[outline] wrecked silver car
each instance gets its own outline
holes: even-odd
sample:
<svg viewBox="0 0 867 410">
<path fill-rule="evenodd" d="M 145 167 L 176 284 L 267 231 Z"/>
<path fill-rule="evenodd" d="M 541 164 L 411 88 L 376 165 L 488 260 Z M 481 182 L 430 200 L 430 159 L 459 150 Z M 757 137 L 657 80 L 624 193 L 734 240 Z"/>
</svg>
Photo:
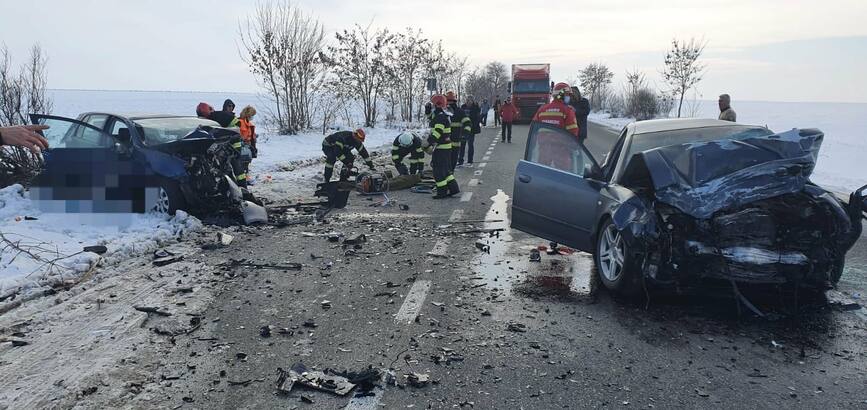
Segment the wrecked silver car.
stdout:
<svg viewBox="0 0 867 410">
<path fill-rule="evenodd" d="M 766 128 L 721 121 L 719 120 L 654 120 L 630 124 L 623 131 L 603 166 L 599 166 L 587 149 L 565 130 L 535 122 L 531 128 L 524 158 L 517 167 L 512 208 L 512 227 L 593 254 L 601 283 L 612 291 L 632 295 L 644 287 L 665 286 L 680 289 L 717 279 L 731 284 L 744 283 L 791 285 L 799 289 L 828 290 L 840 280 L 846 254 L 861 234 L 867 186 L 851 194 L 847 203 L 809 180 L 824 136 L 819 130 L 806 129 L 775 133 Z"/>
<path fill-rule="evenodd" d="M 174 214 L 178 209 L 194 213 L 236 212 L 243 216 L 245 223 L 267 222 L 267 214 L 259 201 L 243 188 L 245 169 L 250 160 L 245 155 L 237 130 L 222 128 L 215 122 L 203 118 L 163 115 L 123 115 L 108 113 L 85 113 L 75 119 L 45 115 L 31 115 L 32 123 L 51 126 L 44 133 L 51 147 L 44 155 L 44 169 L 34 182 L 31 196 L 44 211 L 75 213 L 84 212 L 103 213 L 156 212 Z"/>
</svg>

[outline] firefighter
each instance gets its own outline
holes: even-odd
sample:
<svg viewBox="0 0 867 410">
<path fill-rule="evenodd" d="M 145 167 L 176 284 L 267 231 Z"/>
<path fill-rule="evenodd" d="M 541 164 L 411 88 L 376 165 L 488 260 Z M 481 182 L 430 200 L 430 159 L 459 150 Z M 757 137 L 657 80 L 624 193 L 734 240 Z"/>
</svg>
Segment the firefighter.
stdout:
<svg viewBox="0 0 867 410">
<path fill-rule="evenodd" d="M 409 132 L 403 132 L 395 140 L 393 144 L 391 153 L 394 164 L 400 175 L 417 174 L 422 175 L 424 166 L 424 152 L 421 138 Z M 410 166 L 408 170 L 402 159 L 408 155 L 410 158 L 409 160 Z"/>
<path fill-rule="evenodd" d="M 428 140 L 433 153 L 431 163 L 433 170 L 436 187 L 436 195 L 432 198 L 437 199 L 445 198 L 460 193 L 458 185 L 453 175 L 451 164 L 452 143 L 450 138 L 451 130 L 451 121 L 445 110 L 447 104 L 447 100 L 445 96 L 438 94 L 431 97 L 431 102 L 434 107 L 432 124 L 432 128 Z"/>
<path fill-rule="evenodd" d="M 352 153 L 353 149 L 357 150 L 358 154 L 365 160 L 365 164 L 373 171 L 375 167 L 368 152 L 363 144 L 365 137 L 365 133 L 363 129 L 357 129 L 354 131 L 342 131 L 334 133 L 325 137 L 322 143 L 322 150 L 326 157 L 326 163 L 324 173 L 325 182 L 329 182 L 333 173 L 334 165 L 338 160 L 342 162 L 347 170 L 352 168 L 355 157 Z M 348 180 L 348 173 L 341 173 L 341 180 Z"/>
<path fill-rule="evenodd" d="M 553 100 L 549 103 L 540 107 L 533 118 L 533 121 L 556 125 L 565 129 L 577 137 L 579 136 L 579 131 L 574 110 L 563 101 L 567 96 L 571 97 L 572 91 L 568 84 L 561 82 L 553 86 L 552 96 Z"/>
<path fill-rule="evenodd" d="M 470 118 L 463 109 L 458 106 L 455 91 L 447 91 L 446 96 L 449 109 L 452 113 L 451 120 L 451 130 L 452 150 L 450 158 L 452 172 L 458 164 L 459 156 L 461 148 L 466 137 L 472 134 L 472 122 Z"/>
</svg>

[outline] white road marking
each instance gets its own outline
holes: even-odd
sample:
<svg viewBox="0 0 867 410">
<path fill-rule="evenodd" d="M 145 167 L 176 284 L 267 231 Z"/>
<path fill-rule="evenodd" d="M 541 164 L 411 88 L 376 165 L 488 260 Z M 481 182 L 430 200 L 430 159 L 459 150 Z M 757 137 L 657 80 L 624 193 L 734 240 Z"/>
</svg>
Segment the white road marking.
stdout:
<svg viewBox="0 0 867 410">
<path fill-rule="evenodd" d="M 492 150 L 488 150 L 485 154 L 486 155 L 490 155 L 492 154 Z"/>
<path fill-rule="evenodd" d="M 461 202 L 467 202 L 471 200 L 473 193 L 474 192 L 463 192 L 460 199 Z"/>
<path fill-rule="evenodd" d="M 353 397 L 344 409 L 349 410 L 371 410 L 380 409 L 380 403 L 386 390 L 382 388 L 376 388 L 372 391 L 376 394 L 373 396 Z"/>
<path fill-rule="evenodd" d="M 467 186 L 473 187 L 478 185 L 479 184 L 479 180 L 475 178 L 469 180 Z"/>
<path fill-rule="evenodd" d="M 460 209 L 454 209 L 449 219 L 450 222 L 456 221 L 461 219 L 464 213 L 464 210 Z"/>
<path fill-rule="evenodd" d="M 426 254 L 432 256 L 436 256 L 443 257 L 447 255 L 448 242 L 444 239 L 439 239 L 434 245 L 433 249 Z"/>
<path fill-rule="evenodd" d="M 484 168 L 486 165 L 486 163 L 480 163 L 478 166 L 478 168 Z"/>
<path fill-rule="evenodd" d="M 400 309 L 395 317 L 395 324 L 408 324 L 413 323 L 423 304 L 431 285 L 430 280 L 419 280 L 414 283 L 406 297 Z"/>
<path fill-rule="evenodd" d="M 488 161 L 490 158 L 490 156 L 485 156 L 482 158 L 484 161 Z"/>
<path fill-rule="evenodd" d="M 477 176 L 481 176 L 483 172 L 483 170 L 476 170 L 475 172 L 474 170 L 474 175 Z"/>
</svg>

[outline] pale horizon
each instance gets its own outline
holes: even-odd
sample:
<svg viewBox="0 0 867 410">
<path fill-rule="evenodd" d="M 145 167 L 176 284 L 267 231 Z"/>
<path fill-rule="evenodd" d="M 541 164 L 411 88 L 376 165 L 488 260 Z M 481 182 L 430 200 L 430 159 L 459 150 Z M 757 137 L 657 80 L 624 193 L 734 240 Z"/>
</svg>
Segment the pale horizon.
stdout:
<svg viewBox="0 0 867 410">
<path fill-rule="evenodd" d="M 624 0 L 591 0 L 554 14 L 532 3 L 509 0 L 465 2 L 445 0 L 435 6 L 453 15 L 446 21 L 430 17 L 430 3 L 417 1 L 371 1 L 362 3 L 331 0 L 303 0 L 294 2 L 323 23 L 331 40 L 334 33 L 356 23 L 402 31 L 407 27 L 420 28 L 428 39 L 442 40 L 445 48 L 466 57 L 474 67 L 496 60 L 506 64 L 551 62 L 553 79 L 559 81 L 575 77 L 580 68 L 592 62 L 604 62 L 616 73 L 612 87 L 619 89 L 627 68 L 643 71 L 654 88 L 665 89 L 660 79 L 663 57 L 672 39 L 698 38 L 708 42 L 703 59 L 709 68 L 698 88 L 698 99 L 715 99 L 718 94 L 727 93 L 736 101 L 867 103 L 867 24 L 867 1 L 833 0 L 824 2 L 771 0 L 757 4 L 748 0 L 664 1 L 650 4 Z M 255 2 L 206 1 L 127 3 L 94 0 L 83 4 L 51 0 L 36 4 L 13 3 L 6 6 L 6 16 L 26 16 L 0 23 L 0 34 L 16 62 L 23 61 L 30 46 L 38 41 L 48 55 L 48 87 L 54 89 L 221 92 L 258 93 L 255 81 L 238 55 L 238 22 L 254 9 Z"/>
</svg>

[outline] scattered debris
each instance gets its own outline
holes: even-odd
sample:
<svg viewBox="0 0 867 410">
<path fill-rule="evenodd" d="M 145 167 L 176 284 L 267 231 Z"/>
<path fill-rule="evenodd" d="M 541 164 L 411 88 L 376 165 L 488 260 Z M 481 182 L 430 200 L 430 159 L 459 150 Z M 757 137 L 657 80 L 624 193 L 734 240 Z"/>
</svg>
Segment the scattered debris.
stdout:
<svg viewBox="0 0 867 410">
<path fill-rule="evenodd" d="M 232 242 L 234 238 L 234 236 L 222 232 L 218 232 L 217 235 L 217 241 L 220 245 L 225 246 L 229 246 Z"/>
<path fill-rule="evenodd" d="M 306 328 L 316 328 L 318 325 L 311 319 L 309 319 L 305 321 L 302 326 Z"/>
<path fill-rule="evenodd" d="M 29 342 L 21 339 L 13 338 L 8 338 L 0 337 L 0 343 L 10 343 L 14 347 L 18 347 L 25 346 L 29 344 Z"/>
<path fill-rule="evenodd" d="M 539 250 L 537 249 L 532 249 L 530 252 L 530 262 L 541 262 L 541 255 Z"/>
<path fill-rule="evenodd" d="M 289 393 L 296 383 L 300 384 L 304 386 L 331 393 L 343 396 L 350 392 L 356 385 L 349 382 L 347 378 L 340 376 L 326 374 L 320 371 L 310 371 L 301 363 L 297 363 L 292 366 L 290 370 L 286 371 L 281 368 L 277 368 L 278 374 L 277 389 L 284 393 Z"/>
<path fill-rule="evenodd" d="M 235 354 L 237 359 L 245 362 L 248 356 L 246 353 L 242 352 L 239 352 Z"/>
<path fill-rule="evenodd" d="M 262 263 L 258 263 L 250 262 L 244 259 L 230 259 L 226 265 L 231 268 L 240 267 L 248 267 L 258 269 L 292 270 L 301 270 L 303 267 L 302 263 L 288 262 L 282 264 Z"/>
<path fill-rule="evenodd" d="M 163 266 L 183 260 L 183 255 L 176 255 L 168 250 L 160 249 L 153 252 L 153 265 L 158 266 Z"/>
<path fill-rule="evenodd" d="M 399 209 L 405 211 L 407 211 L 411 208 L 408 205 L 404 204 L 399 204 Z"/>
<path fill-rule="evenodd" d="M 326 369 L 326 372 L 346 378 L 351 383 L 357 386 L 357 390 L 360 392 L 368 392 L 374 389 L 382 378 L 383 372 L 370 366 L 368 368 L 360 371 L 350 371 L 348 370 L 339 372 Z"/>
<path fill-rule="evenodd" d="M 157 307 L 141 306 L 133 306 L 134 309 L 138 311 L 144 312 L 150 314 L 152 313 L 161 316 L 172 316 L 171 312 L 164 311 Z"/>
<path fill-rule="evenodd" d="M 262 326 L 260 329 L 260 336 L 266 338 L 271 336 L 272 331 L 274 327 L 270 325 L 265 325 L 267 326 Z"/>
<path fill-rule="evenodd" d="M 324 300 L 320 303 L 320 304 L 323 309 L 329 309 L 332 307 L 331 302 L 332 301 Z"/>
<path fill-rule="evenodd" d="M 101 255 L 107 252 L 107 247 L 102 245 L 96 245 L 92 246 L 85 246 L 83 249 L 84 252 L 90 252 L 95 253 Z"/>
<path fill-rule="evenodd" d="M 423 387 L 427 385 L 430 381 L 430 376 L 427 374 L 423 374 L 412 372 L 414 373 L 405 374 L 404 376 L 406 379 L 408 384 L 413 387 Z"/>
<path fill-rule="evenodd" d="M 490 245 L 484 243 L 479 241 L 475 241 L 475 247 L 481 251 L 490 254 Z"/>
<path fill-rule="evenodd" d="M 514 332 L 518 332 L 522 333 L 527 331 L 527 329 L 526 325 L 520 323 L 514 322 L 510 322 L 507 327 L 507 330 Z"/>
<path fill-rule="evenodd" d="M 344 245 L 360 245 L 368 241 L 364 234 L 358 234 L 360 235 L 355 235 L 351 237 L 344 239 L 343 244 Z"/>
</svg>

